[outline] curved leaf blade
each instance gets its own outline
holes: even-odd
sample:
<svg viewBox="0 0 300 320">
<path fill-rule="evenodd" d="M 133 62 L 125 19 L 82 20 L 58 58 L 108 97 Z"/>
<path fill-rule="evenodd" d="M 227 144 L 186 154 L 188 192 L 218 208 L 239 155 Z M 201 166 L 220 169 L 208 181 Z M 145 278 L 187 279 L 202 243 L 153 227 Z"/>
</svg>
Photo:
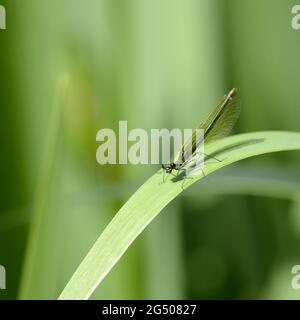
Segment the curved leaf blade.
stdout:
<svg viewBox="0 0 300 320">
<path fill-rule="evenodd" d="M 61 294 L 59 299 L 77 299 L 79 300 L 88 299 L 93 292 L 125 252 L 130 245 L 167 204 L 183 191 L 182 186 L 182 180 L 170 177 L 162 184 L 162 170 L 159 170 L 140 187 L 118 212 L 103 232 L 82 262 Z M 223 160 L 220 162 L 213 162 L 206 165 L 204 169 L 206 175 L 234 162 L 254 156 L 262 154 L 280 151 L 296 150 L 300 150 L 300 133 L 292 132 L 268 132 L 257 132 L 231 136 L 210 144 L 205 150 L 205 153 Z M 184 189 L 203 177 L 202 172 L 201 174 L 189 177 Z"/>
</svg>

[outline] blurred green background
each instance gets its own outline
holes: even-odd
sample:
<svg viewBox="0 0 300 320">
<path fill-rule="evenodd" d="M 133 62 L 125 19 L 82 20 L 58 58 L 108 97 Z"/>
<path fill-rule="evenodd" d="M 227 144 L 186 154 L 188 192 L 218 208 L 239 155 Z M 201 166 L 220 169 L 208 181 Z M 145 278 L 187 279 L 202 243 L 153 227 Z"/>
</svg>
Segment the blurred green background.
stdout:
<svg viewBox="0 0 300 320">
<path fill-rule="evenodd" d="M 96 132 L 102 128 L 118 129 L 118 120 L 127 120 L 130 128 L 194 128 L 229 89 L 237 86 L 242 104 L 242 113 L 235 132 L 278 130 L 300 131 L 300 32 L 291 28 L 291 8 L 298 2 L 287 0 L 127 0 L 121 1 L 105 0 L 25 0 L 0 0 L 7 10 L 7 31 L 0 30 L 0 137 L 1 141 L 0 176 L 0 264 L 5 266 L 7 274 L 7 290 L 0 290 L 0 299 L 56 299 L 89 249 L 116 212 L 134 191 L 156 170 L 158 166 L 99 166 L 96 161 Z M 300 298 L 300 292 L 291 288 L 291 267 L 300 263 L 300 154 L 295 151 L 250 159 L 211 175 L 185 192 L 168 206 L 135 242 L 93 295 L 94 299 L 156 299 L 207 298 L 225 299 Z M 60 80 L 66 73 L 69 77 L 69 87 L 63 100 L 58 93 L 61 89 Z"/>
</svg>

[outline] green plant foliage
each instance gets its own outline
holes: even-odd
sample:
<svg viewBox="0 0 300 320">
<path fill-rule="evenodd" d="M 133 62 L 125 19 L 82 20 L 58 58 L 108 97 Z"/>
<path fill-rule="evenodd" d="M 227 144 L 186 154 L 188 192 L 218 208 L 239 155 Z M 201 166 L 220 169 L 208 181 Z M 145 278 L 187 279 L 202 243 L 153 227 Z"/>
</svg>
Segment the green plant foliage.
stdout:
<svg viewBox="0 0 300 320">
<path fill-rule="evenodd" d="M 119 211 L 100 236 L 76 271 L 59 298 L 60 299 L 88 299 L 99 284 L 110 271 L 131 244 L 137 237 L 147 226 L 162 210 L 165 206 L 189 186 L 204 177 L 203 172 L 196 176 L 190 177 L 174 178 L 170 175 L 164 183 L 162 177 L 163 172 L 160 170 L 147 181 L 136 192 Z M 286 132 L 256 132 L 232 136 L 215 142 L 208 146 L 205 150 L 206 154 L 213 155 L 223 160 L 221 162 L 215 161 L 207 161 L 204 171 L 206 175 L 234 162 L 258 155 L 272 152 L 292 150 L 300 150 L 300 133 Z M 188 179 L 184 189 L 182 179 Z"/>
</svg>

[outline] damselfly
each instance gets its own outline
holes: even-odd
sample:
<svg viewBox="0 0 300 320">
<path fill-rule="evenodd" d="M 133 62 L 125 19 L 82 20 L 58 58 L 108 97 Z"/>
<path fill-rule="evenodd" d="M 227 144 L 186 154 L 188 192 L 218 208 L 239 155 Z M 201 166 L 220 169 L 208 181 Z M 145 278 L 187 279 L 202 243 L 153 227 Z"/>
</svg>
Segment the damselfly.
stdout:
<svg viewBox="0 0 300 320">
<path fill-rule="evenodd" d="M 202 140 L 196 139 L 196 132 L 194 131 L 190 138 L 185 142 L 174 161 L 170 163 L 161 165 L 165 172 L 170 174 L 174 170 L 181 171 L 185 171 L 185 167 L 196 157 L 199 144 L 203 143 L 206 145 L 215 140 L 226 136 L 229 134 L 236 122 L 239 116 L 240 110 L 239 104 L 236 95 L 237 89 L 233 88 L 228 94 L 223 97 L 221 101 L 213 111 L 209 115 L 206 121 L 201 124 L 198 128 L 203 130 L 203 136 Z M 209 155 L 204 156 L 208 158 L 213 158 L 219 161 L 221 161 Z"/>
</svg>

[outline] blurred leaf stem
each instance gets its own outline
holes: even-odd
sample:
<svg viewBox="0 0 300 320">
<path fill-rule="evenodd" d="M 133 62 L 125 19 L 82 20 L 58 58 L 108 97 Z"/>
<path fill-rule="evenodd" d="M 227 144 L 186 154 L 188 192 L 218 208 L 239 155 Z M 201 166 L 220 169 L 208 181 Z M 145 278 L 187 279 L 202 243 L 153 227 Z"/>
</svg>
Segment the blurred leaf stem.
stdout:
<svg viewBox="0 0 300 320">
<path fill-rule="evenodd" d="M 46 206 L 47 200 L 47 196 L 50 183 L 53 166 L 58 139 L 61 131 L 60 128 L 62 117 L 63 106 L 65 103 L 69 79 L 68 80 L 68 75 L 62 75 L 58 82 L 57 88 L 57 92 L 54 103 L 51 117 L 49 122 L 49 126 L 46 139 L 44 153 L 39 174 L 37 178 L 36 190 L 32 212 L 31 222 L 25 255 L 21 281 L 19 297 L 22 299 L 28 298 L 28 292 L 29 292 L 33 276 L 35 262 L 37 257 L 38 245 L 42 229 L 41 227 Z"/>
</svg>

